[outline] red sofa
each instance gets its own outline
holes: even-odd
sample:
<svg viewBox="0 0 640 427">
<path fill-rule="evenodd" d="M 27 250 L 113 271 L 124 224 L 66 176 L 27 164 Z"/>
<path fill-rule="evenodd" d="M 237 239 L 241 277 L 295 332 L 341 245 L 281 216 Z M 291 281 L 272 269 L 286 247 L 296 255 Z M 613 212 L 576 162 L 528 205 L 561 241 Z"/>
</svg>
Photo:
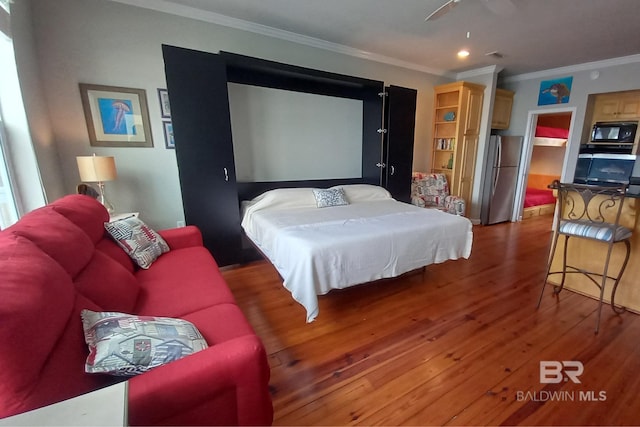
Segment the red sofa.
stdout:
<svg viewBox="0 0 640 427">
<path fill-rule="evenodd" d="M 207 349 L 129 379 L 129 424 L 136 425 L 267 425 L 272 423 L 273 411 L 268 385 L 270 370 L 263 345 L 238 307 L 213 258 L 203 246 L 199 230 L 193 226 L 159 231 L 172 250 L 160 256 L 147 270 L 136 268 L 130 258 L 105 232 L 104 223 L 109 217 L 103 206 L 94 199 L 83 195 L 70 195 L 26 215 L 18 222 L 0 233 L 0 418 L 9 416 L 79 395 L 121 381 L 125 378 L 83 372 L 88 350 L 84 338 L 80 313 L 82 309 L 179 318 L 192 322 L 200 331 L 209 345 Z"/>
</svg>

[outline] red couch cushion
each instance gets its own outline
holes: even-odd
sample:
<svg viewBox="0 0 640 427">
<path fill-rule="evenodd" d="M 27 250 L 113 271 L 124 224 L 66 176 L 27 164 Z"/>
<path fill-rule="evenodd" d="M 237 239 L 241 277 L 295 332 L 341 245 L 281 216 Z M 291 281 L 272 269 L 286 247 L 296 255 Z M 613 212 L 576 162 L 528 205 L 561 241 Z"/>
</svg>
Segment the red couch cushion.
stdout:
<svg viewBox="0 0 640 427">
<path fill-rule="evenodd" d="M 5 230 L 9 232 L 22 236 L 32 241 L 44 252 L 50 256 L 56 261 L 73 277 L 79 273 L 87 264 L 93 255 L 95 248 L 94 244 L 86 233 L 76 225 L 54 210 L 47 206 L 33 211 L 26 215 L 17 223 Z"/>
<path fill-rule="evenodd" d="M 198 329 L 210 346 L 237 338 L 246 335 L 254 335 L 255 333 L 240 309 L 237 305 L 226 303 L 209 307 L 183 316 L 182 318 L 194 324 Z"/>
<path fill-rule="evenodd" d="M 74 280 L 75 285 L 79 292 L 107 311 L 132 312 L 140 291 L 140 287 L 133 274 L 124 267 L 117 261 L 100 251 L 95 251 L 94 255 L 84 270 L 79 273 Z"/>
<path fill-rule="evenodd" d="M 49 206 L 76 225 L 85 232 L 94 243 L 98 242 L 103 236 L 105 232 L 103 224 L 109 220 L 109 215 L 104 206 L 91 197 L 84 195 L 69 195 L 65 197 L 57 200 Z"/>
<path fill-rule="evenodd" d="M 99 241 L 96 245 L 96 250 L 102 252 L 118 262 L 129 272 L 135 272 L 135 266 L 132 259 L 125 253 L 105 231 L 105 237 Z"/>
<path fill-rule="evenodd" d="M 65 326 L 72 314 L 75 298 L 75 289 L 68 275 L 55 261 L 27 239 L 6 234 L 0 235 L 0 269 L 2 276 L 0 283 L 0 292 L 2 299 L 0 306 L 0 340 L 4 348 L 0 354 L 0 414 L 16 413 L 16 408 L 22 408 L 22 401 L 35 392 L 42 370 L 58 341 L 65 332 Z"/>
<path fill-rule="evenodd" d="M 216 265 L 212 261 L 210 253 L 203 247 L 192 247 L 167 252 L 157 259 L 149 270 L 140 270 L 136 272 L 136 277 L 141 287 L 141 291 L 134 313 L 155 316 L 178 317 L 218 304 L 229 303 L 235 303 L 233 296 Z"/>
<path fill-rule="evenodd" d="M 48 357 L 45 364 L 39 372 L 37 380 L 33 382 L 31 394 L 23 397 L 21 412 L 44 406 L 67 399 L 122 381 L 122 379 L 105 375 L 88 374 L 84 372 L 84 365 L 89 352 L 85 343 L 80 312 L 84 309 L 100 311 L 99 307 L 81 295 L 77 294 L 69 321 L 63 327 L 64 333 L 53 349 L 47 355 Z M 42 328 L 46 328 L 46 320 L 41 318 Z"/>
</svg>

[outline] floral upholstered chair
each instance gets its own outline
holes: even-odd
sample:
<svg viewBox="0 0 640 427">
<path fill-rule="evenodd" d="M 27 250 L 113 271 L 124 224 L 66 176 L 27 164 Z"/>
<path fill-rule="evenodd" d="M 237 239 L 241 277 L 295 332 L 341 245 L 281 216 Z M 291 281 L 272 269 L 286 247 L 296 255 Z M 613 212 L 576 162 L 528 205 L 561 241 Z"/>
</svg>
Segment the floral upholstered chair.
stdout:
<svg viewBox="0 0 640 427">
<path fill-rule="evenodd" d="M 419 207 L 434 208 L 453 214 L 463 216 L 465 213 L 466 203 L 462 198 L 450 195 L 448 183 L 444 174 L 434 173 L 413 172 L 412 176 L 411 197 L 411 203 Z"/>
</svg>

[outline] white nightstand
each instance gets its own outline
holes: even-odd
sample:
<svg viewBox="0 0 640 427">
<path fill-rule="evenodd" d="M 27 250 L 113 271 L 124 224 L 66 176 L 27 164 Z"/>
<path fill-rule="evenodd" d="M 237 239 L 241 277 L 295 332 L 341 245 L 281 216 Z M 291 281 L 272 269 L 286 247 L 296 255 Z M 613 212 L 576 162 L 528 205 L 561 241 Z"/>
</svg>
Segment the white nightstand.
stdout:
<svg viewBox="0 0 640 427">
<path fill-rule="evenodd" d="M 117 384 L 67 400 L 0 420 L 0 426 L 126 426 L 128 421 L 127 406 L 127 392 L 128 382 L 124 381 Z"/>
</svg>

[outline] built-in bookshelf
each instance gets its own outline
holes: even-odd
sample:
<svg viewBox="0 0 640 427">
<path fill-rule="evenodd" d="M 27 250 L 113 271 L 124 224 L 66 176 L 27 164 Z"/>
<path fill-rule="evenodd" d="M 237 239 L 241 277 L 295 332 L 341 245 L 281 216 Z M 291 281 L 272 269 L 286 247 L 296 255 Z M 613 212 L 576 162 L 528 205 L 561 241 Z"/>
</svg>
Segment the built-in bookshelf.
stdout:
<svg viewBox="0 0 640 427">
<path fill-rule="evenodd" d="M 450 185 L 452 181 L 452 172 L 455 159 L 455 150 L 458 121 L 459 91 L 455 90 L 451 91 L 438 93 L 436 88 L 434 122 L 432 168 L 432 172 L 445 174 Z"/>
<path fill-rule="evenodd" d="M 466 82 L 456 82 L 434 87 L 434 121 L 432 151 L 432 163 L 431 172 L 436 173 L 441 173 L 445 175 L 449 184 L 451 194 L 457 195 L 466 199 L 470 198 L 471 185 L 475 166 L 475 160 L 484 86 Z"/>
</svg>

